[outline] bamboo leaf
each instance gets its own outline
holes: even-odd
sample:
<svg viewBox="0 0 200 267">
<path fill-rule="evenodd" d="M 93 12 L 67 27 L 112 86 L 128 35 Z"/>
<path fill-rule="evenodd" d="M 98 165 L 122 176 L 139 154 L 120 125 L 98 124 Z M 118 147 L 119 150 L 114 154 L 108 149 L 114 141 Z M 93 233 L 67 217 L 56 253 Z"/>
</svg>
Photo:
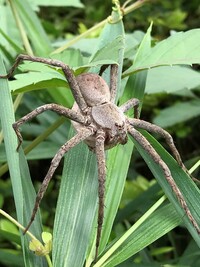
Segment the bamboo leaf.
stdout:
<svg viewBox="0 0 200 267">
<path fill-rule="evenodd" d="M 200 37 L 200 29 L 194 29 L 184 32 L 180 32 L 174 34 L 168 38 L 160 42 L 143 56 L 141 59 L 126 71 L 125 70 L 124 76 L 130 75 L 132 73 L 143 69 L 147 69 L 159 66 L 180 64 L 185 65 L 189 65 L 197 63 L 197 65 L 200 61 L 200 46 L 198 45 Z"/>
<path fill-rule="evenodd" d="M 200 85 L 200 73 L 196 71 L 189 67 L 177 66 L 165 66 L 161 67 L 155 68 L 149 70 L 148 73 L 147 82 L 145 92 L 149 94 L 151 94 L 163 92 L 179 94 L 182 93 L 177 91 L 185 90 L 184 91 L 184 95 L 185 97 L 185 92 L 186 90 L 190 90 L 196 88 Z"/>
</svg>

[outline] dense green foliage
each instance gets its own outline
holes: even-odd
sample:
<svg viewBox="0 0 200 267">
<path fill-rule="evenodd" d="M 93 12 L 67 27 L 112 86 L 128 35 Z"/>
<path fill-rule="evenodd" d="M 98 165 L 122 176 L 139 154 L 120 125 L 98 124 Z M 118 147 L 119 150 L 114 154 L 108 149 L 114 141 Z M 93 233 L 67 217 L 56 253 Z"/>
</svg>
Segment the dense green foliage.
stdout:
<svg viewBox="0 0 200 267">
<path fill-rule="evenodd" d="M 197 166 L 200 160 L 200 90 L 200 76 L 199 72 L 200 54 L 199 42 L 200 36 L 199 22 L 200 8 L 198 0 L 190 1 L 181 0 L 169 1 L 141 1 L 135 2 L 135 8 L 130 12 L 126 7 L 134 5 L 131 0 L 124 8 L 123 23 L 120 17 L 120 10 L 115 6 L 110 23 L 105 19 L 112 13 L 113 1 L 71 1 L 57 0 L 55 5 L 49 0 L 32 1 L 24 0 L 0 1 L 0 74 L 6 73 L 3 64 L 9 69 L 18 53 L 22 53 L 59 59 L 73 67 L 76 75 L 88 71 L 97 72 L 101 64 L 118 62 L 121 68 L 118 80 L 118 103 L 122 104 L 133 96 L 141 100 L 141 118 L 155 123 L 165 128 L 171 133 L 187 167 L 195 169 L 194 176 L 200 176 Z M 200 262 L 199 250 L 200 238 L 186 217 L 160 169 L 136 142 L 131 138 L 126 146 L 118 146 L 107 153 L 107 181 L 104 224 L 100 248 L 101 254 L 98 261 L 94 266 L 158 266 L 168 264 L 168 266 L 198 266 Z M 73 135 L 70 123 L 51 112 L 45 113 L 22 127 L 23 147 L 26 154 L 26 159 L 22 149 L 16 153 L 17 141 L 12 126 L 14 119 L 14 110 L 16 120 L 42 104 L 54 102 L 70 107 L 73 103 L 73 97 L 61 71 L 41 64 L 26 62 L 17 69 L 13 78 L 8 82 L 4 79 L 0 79 L 0 108 L 1 126 L 3 130 L 0 135 L 0 208 L 26 226 L 29 219 L 37 191 L 48 169 L 51 160 L 60 146 Z M 38 215 L 30 231 L 41 241 L 41 220 L 45 231 L 53 233 L 53 247 L 52 256 L 53 266 L 89 266 L 93 260 L 96 228 L 97 188 L 97 178 L 95 158 L 85 144 L 81 144 L 67 154 L 63 165 L 58 169 L 41 204 L 41 219 Z M 51 259 L 35 255 L 29 248 L 30 236 L 22 237 L 16 226 L 1 215 L 0 220 L 0 266 L 51 266 Z M 159 139 L 160 143 L 145 132 L 142 132 L 168 165 L 196 220 L 200 225 L 200 192 L 196 186 L 161 145 L 168 149 L 164 141 Z M 162 197 L 164 191 L 171 202 Z M 48 241 L 44 241 L 47 251 L 49 245 Z M 108 79 L 107 72 L 104 79 Z M 31 182 L 32 177 L 34 188 Z"/>
</svg>

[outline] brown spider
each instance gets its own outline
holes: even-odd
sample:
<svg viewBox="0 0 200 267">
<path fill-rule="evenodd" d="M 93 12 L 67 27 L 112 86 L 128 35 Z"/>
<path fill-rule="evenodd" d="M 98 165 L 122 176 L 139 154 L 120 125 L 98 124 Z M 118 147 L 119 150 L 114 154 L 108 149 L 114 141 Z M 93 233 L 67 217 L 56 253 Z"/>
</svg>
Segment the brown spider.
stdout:
<svg viewBox="0 0 200 267">
<path fill-rule="evenodd" d="M 36 57 L 32 57 L 27 55 L 19 55 L 9 72 L 6 76 L 0 76 L 2 78 L 7 78 L 11 76 L 21 61 L 25 60 L 42 63 L 61 68 L 69 84 L 75 100 L 74 106 L 70 109 L 53 103 L 44 105 L 37 108 L 13 124 L 13 126 L 19 141 L 18 149 L 22 142 L 22 137 L 19 130 L 19 126 L 47 110 L 51 110 L 71 120 L 73 125 L 77 132 L 77 134 L 64 144 L 58 151 L 52 160 L 50 167 L 37 194 L 34 207 L 30 221 L 26 228 L 24 233 L 28 230 L 34 219 L 40 203 L 51 179 L 63 156 L 63 155 L 83 140 L 96 155 L 98 168 L 98 180 L 99 184 L 98 191 L 99 202 L 98 215 L 98 222 L 96 244 L 95 261 L 97 258 L 103 222 L 104 212 L 105 178 L 106 176 L 105 149 L 109 149 L 119 144 L 125 144 L 127 141 L 127 134 L 129 134 L 145 149 L 152 158 L 162 169 L 167 180 L 185 212 L 199 234 L 200 230 L 187 205 L 182 194 L 173 179 L 169 168 L 152 146 L 136 128 L 144 129 L 150 132 L 160 134 L 166 141 L 179 165 L 187 172 L 187 171 L 175 146 L 171 135 L 160 127 L 139 119 L 139 113 L 138 108 L 139 104 L 139 100 L 134 98 L 128 101 L 119 107 L 115 105 L 116 90 L 118 66 L 114 63 L 110 68 L 110 89 L 101 75 L 107 66 L 101 66 L 100 75 L 92 73 L 86 73 L 75 77 L 69 66 L 58 60 L 48 59 Z M 133 107 L 135 119 L 127 117 L 124 113 Z"/>
</svg>

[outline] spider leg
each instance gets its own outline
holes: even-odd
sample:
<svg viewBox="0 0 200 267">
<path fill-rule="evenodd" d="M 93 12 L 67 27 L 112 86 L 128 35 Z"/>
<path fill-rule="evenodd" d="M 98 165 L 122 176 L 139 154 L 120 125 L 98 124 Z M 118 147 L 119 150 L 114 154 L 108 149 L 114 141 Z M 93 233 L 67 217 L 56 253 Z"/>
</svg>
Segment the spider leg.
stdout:
<svg viewBox="0 0 200 267">
<path fill-rule="evenodd" d="M 118 66 L 117 64 L 113 64 L 111 65 L 110 74 L 110 90 L 111 96 L 110 100 L 112 103 L 116 103 L 115 102 L 117 91 L 117 87 L 118 71 Z"/>
<path fill-rule="evenodd" d="M 78 84 L 74 75 L 72 71 L 67 64 L 64 63 L 58 60 L 52 59 L 43 58 L 32 56 L 20 54 L 16 59 L 14 64 L 9 71 L 7 75 L 0 75 L 0 78 L 7 78 L 11 77 L 11 76 L 15 70 L 21 62 L 27 60 L 27 61 L 38 62 L 57 67 L 61 68 L 68 82 L 74 97 L 81 110 L 83 113 L 87 113 L 87 105 L 82 95 Z"/>
<path fill-rule="evenodd" d="M 101 66 L 99 73 L 99 74 L 101 77 L 104 72 L 109 66 L 109 64 L 105 64 Z"/>
<path fill-rule="evenodd" d="M 62 106 L 53 103 L 51 104 L 47 104 L 39 107 L 34 110 L 23 117 L 13 124 L 13 127 L 15 131 L 18 138 L 19 142 L 17 149 L 18 150 L 22 142 L 22 138 L 19 128 L 22 124 L 28 121 L 47 110 L 50 110 L 55 112 L 61 115 L 70 119 L 78 122 L 85 125 L 86 123 L 86 122 L 83 115 L 80 114 L 80 112 L 72 110 Z"/>
<path fill-rule="evenodd" d="M 151 157 L 154 161 L 156 163 L 161 167 L 164 173 L 165 177 L 167 181 L 171 187 L 174 193 L 177 197 L 182 207 L 190 221 L 198 233 L 199 235 L 200 233 L 200 229 L 196 221 L 190 211 L 181 192 L 177 186 L 174 180 L 168 167 L 165 162 L 164 162 L 160 156 L 156 151 L 140 132 L 135 129 L 129 125 L 128 130 L 129 134 L 138 142 Z"/>
<path fill-rule="evenodd" d="M 139 99 L 135 98 L 133 98 L 129 100 L 119 107 L 122 112 L 124 113 L 131 109 L 132 108 L 134 108 L 134 117 L 137 119 L 139 119 L 139 106 L 140 102 Z"/>
<path fill-rule="evenodd" d="M 51 163 L 50 167 L 46 175 L 38 192 L 36 198 L 34 206 L 32 213 L 31 218 L 27 226 L 24 231 L 24 235 L 26 233 L 34 220 L 35 216 L 37 212 L 41 201 L 45 193 L 49 183 L 62 158 L 64 155 L 66 153 L 72 148 L 78 144 L 85 139 L 93 134 L 93 129 L 92 127 L 88 127 L 88 129 L 86 129 L 80 133 L 78 133 L 63 145 L 61 147 L 56 154 L 52 160 Z"/>
<path fill-rule="evenodd" d="M 111 64 L 110 67 L 110 90 L 111 96 L 110 100 L 113 104 L 115 102 L 117 86 L 117 80 L 118 76 L 117 78 L 118 72 L 118 65 L 116 64 Z M 102 76 L 103 72 L 110 66 L 108 65 L 102 65 L 99 72 L 99 75 Z"/>
<path fill-rule="evenodd" d="M 98 213 L 98 224 L 96 242 L 96 249 L 94 262 L 97 260 L 98 252 L 100 241 L 102 229 L 104 214 L 104 207 L 105 187 L 105 179 L 106 173 L 105 156 L 104 147 L 105 137 L 105 133 L 101 130 L 100 129 L 97 133 L 96 138 L 96 142 L 95 151 L 97 159 L 98 171 L 98 181 L 99 185 L 98 190 L 99 206 Z"/>
<path fill-rule="evenodd" d="M 150 123 L 143 120 L 137 119 L 128 119 L 129 123 L 135 127 L 136 127 L 147 130 L 149 132 L 158 134 L 164 138 L 174 156 L 178 163 L 187 174 L 189 172 L 183 163 L 180 155 L 174 143 L 172 136 L 166 131 L 160 127 L 156 125 Z"/>
</svg>

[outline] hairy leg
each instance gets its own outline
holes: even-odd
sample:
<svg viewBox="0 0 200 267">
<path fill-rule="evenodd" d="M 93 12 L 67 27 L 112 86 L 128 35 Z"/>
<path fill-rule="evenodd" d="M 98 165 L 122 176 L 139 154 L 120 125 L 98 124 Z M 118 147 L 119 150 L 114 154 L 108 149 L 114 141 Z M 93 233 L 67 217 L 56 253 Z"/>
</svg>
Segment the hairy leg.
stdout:
<svg viewBox="0 0 200 267">
<path fill-rule="evenodd" d="M 118 66 L 117 64 L 113 64 L 111 65 L 110 76 L 110 87 L 111 97 L 110 101 L 113 103 L 115 103 L 117 91 L 117 87 L 118 73 Z"/>
<path fill-rule="evenodd" d="M 137 119 L 139 119 L 139 106 L 140 102 L 137 98 L 133 98 L 129 100 L 122 105 L 120 106 L 120 110 L 124 113 L 131 109 L 132 108 L 134 108 L 134 117 Z"/>
<path fill-rule="evenodd" d="M 45 193 L 49 183 L 62 158 L 64 155 L 66 153 L 72 148 L 78 144 L 85 139 L 93 134 L 93 130 L 90 126 L 90 128 L 86 129 L 80 133 L 78 133 L 63 145 L 61 147 L 56 154 L 52 160 L 51 163 L 50 167 L 46 175 L 38 192 L 36 198 L 34 207 L 32 213 L 31 218 L 27 226 L 24 231 L 24 235 L 26 233 L 34 220 L 35 216 L 37 212 L 41 201 Z"/>
<path fill-rule="evenodd" d="M 136 127 L 147 130 L 148 131 L 152 133 L 154 133 L 158 134 L 164 138 L 175 158 L 181 167 L 188 173 L 188 171 L 184 165 L 181 158 L 179 153 L 174 143 L 172 136 L 166 131 L 160 127 L 156 125 L 150 123 L 139 119 L 128 119 L 130 124 L 135 127 Z"/>
<path fill-rule="evenodd" d="M 19 128 L 22 124 L 28 121 L 47 110 L 50 110 L 55 112 L 59 114 L 72 120 L 76 121 L 85 125 L 86 123 L 84 116 L 80 114 L 80 112 L 72 110 L 56 104 L 52 103 L 53 104 L 47 104 L 39 107 L 34 110 L 23 117 L 13 124 L 13 127 L 15 131 L 19 141 L 19 146 L 18 144 L 17 151 L 20 146 L 22 142 L 22 138 Z"/>
<path fill-rule="evenodd" d="M 117 86 L 118 70 L 118 65 L 116 64 L 113 64 L 109 65 L 102 65 L 100 70 L 99 74 L 101 77 L 103 73 L 110 65 L 110 89 L 111 97 L 110 101 L 113 103 L 115 102 Z"/>
<path fill-rule="evenodd" d="M 196 221 L 190 211 L 181 192 L 177 186 L 166 163 L 162 160 L 160 156 L 156 151 L 140 132 L 133 128 L 134 127 L 129 126 L 128 129 L 129 134 L 138 142 L 151 157 L 154 161 L 156 163 L 161 167 L 164 173 L 166 179 L 180 203 L 180 204 L 185 212 L 190 221 L 198 233 L 199 235 L 200 233 L 200 229 Z"/>
<path fill-rule="evenodd" d="M 1 78 L 7 78 L 11 77 L 11 76 L 15 70 L 21 62 L 26 60 L 27 61 L 38 62 L 53 66 L 58 67 L 62 69 L 65 76 L 67 80 L 72 91 L 74 97 L 81 110 L 83 113 L 87 113 L 87 105 L 82 95 L 79 87 L 75 77 L 72 70 L 69 67 L 69 66 L 62 62 L 58 60 L 43 58 L 32 56 L 20 54 L 16 59 L 15 63 L 14 64 L 9 71 L 7 75 L 2 76 L 1 74 L 0 77 Z"/>
<path fill-rule="evenodd" d="M 98 252 L 100 241 L 102 229 L 103 222 L 104 216 L 104 208 L 105 188 L 105 180 L 106 172 L 105 157 L 104 146 L 105 138 L 105 134 L 103 131 L 99 130 L 97 133 L 96 140 L 95 153 L 96 153 L 98 169 L 98 181 L 99 185 L 98 190 L 99 206 L 98 211 L 98 225 L 97 229 L 96 246 L 95 258 L 94 261 L 96 261 L 97 260 Z"/>
</svg>

